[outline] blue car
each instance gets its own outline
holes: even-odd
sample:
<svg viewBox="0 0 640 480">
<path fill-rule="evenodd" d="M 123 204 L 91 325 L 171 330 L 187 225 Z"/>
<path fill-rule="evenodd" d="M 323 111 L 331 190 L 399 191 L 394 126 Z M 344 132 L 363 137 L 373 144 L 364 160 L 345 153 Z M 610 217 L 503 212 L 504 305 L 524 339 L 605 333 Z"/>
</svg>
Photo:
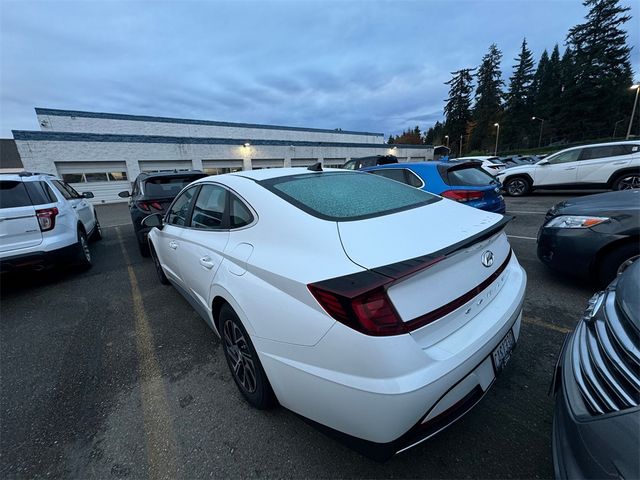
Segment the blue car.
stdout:
<svg viewBox="0 0 640 480">
<path fill-rule="evenodd" d="M 362 171 L 386 177 L 435 194 L 484 210 L 501 214 L 505 214 L 505 205 L 504 198 L 500 193 L 501 185 L 495 178 L 483 171 L 478 162 L 459 162 L 451 161 L 447 162 L 430 161 L 426 162 L 401 163 L 375 166 L 361 169 Z"/>
</svg>

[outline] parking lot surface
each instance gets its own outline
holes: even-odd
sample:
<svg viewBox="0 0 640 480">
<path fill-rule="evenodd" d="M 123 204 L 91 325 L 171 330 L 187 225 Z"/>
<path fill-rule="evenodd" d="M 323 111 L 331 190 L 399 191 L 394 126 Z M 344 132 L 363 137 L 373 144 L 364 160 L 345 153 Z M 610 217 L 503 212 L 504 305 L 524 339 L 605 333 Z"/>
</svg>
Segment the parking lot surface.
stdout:
<svg viewBox="0 0 640 480">
<path fill-rule="evenodd" d="M 552 400 L 547 394 L 559 348 L 566 333 L 573 329 L 595 287 L 548 271 L 537 259 L 535 236 L 547 210 L 554 204 L 577 194 L 538 194 L 520 199 L 507 199 L 508 213 L 517 217 L 506 229 L 515 253 L 529 276 L 520 341 L 506 369 L 479 405 L 451 427 L 418 446 L 382 464 L 370 460 L 327 437 L 284 408 L 263 412 L 251 408 L 241 397 L 229 373 L 219 340 L 175 289 L 159 284 L 151 261 L 139 256 L 125 204 L 97 207 L 105 238 L 92 245 L 94 268 L 81 274 L 57 269 L 37 274 L 20 274 L 2 279 L 0 316 L 0 477 L 151 478 L 260 477 L 330 477 L 547 478 L 553 476 L 551 449 Z"/>
</svg>

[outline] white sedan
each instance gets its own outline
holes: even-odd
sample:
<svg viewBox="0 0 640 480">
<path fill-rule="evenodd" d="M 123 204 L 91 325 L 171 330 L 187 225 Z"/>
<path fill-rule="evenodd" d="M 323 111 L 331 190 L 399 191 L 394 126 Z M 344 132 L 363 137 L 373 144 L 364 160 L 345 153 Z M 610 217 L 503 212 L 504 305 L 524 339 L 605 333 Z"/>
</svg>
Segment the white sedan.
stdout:
<svg viewBox="0 0 640 480">
<path fill-rule="evenodd" d="M 454 202 L 391 180 L 361 172 L 291 168 L 239 172 L 201 179 L 189 185 L 177 196 L 164 218 L 154 214 L 146 218 L 152 255 L 161 281 L 173 284 L 222 338 L 226 359 L 237 386 L 248 402 L 259 409 L 279 403 L 373 458 L 385 459 L 430 437 L 465 414 L 485 394 L 509 358 L 519 334 L 526 275 L 513 254 L 503 228 L 509 219 Z"/>
</svg>

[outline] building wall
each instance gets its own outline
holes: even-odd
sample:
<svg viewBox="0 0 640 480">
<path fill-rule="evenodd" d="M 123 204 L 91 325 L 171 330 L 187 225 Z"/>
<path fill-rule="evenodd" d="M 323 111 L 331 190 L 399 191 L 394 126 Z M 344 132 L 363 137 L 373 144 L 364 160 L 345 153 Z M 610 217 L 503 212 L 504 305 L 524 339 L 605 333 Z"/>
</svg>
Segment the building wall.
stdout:
<svg viewBox="0 0 640 480">
<path fill-rule="evenodd" d="M 84 165 L 102 162 L 122 162 L 126 167 L 128 180 L 132 181 L 141 171 L 141 162 L 167 162 L 167 168 L 183 168 L 186 160 L 193 169 L 214 168 L 216 164 L 224 167 L 241 164 L 244 170 L 270 165 L 279 165 L 286 166 L 308 164 L 317 161 L 333 165 L 338 165 L 351 158 L 375 155 L 393 154 L 406 160 L 432 158 L 434 149 L 422 147 L 404 147 L 392 149 L 385 145 L 357 146 L 315 146 L 251 145 L 247 147 L 235 144 L 227 145 L 204 143 L 172 143 L 77 141 L 25 140 L 16 138 L 16 144 L 26 170 L 60 175 L 61 165 L 70 162 L 80 162 Z M 99 198 L 100 202 L 106 203 L 123 201 L 115 195 L 111 199 Z M 88 183 L 88 191 L 92 184 Z"/>
<path fill-rule="evenodd" d="M 167 118 L 142 117 L 114 114 L 94 114 L 90 112 L 79 112 L 75 115 L 58 110 L 36 109 L 38 121 L 42 131 L 57 132 L 74 132 L 108 134 L 147 135 L 190 137 L 279 140 L 328 142 L 384 144 L 384 135 L 375 133 L 333 131 L 321 129 L 254 125 L 223 122 L 171 119 Z"/>
</svg>

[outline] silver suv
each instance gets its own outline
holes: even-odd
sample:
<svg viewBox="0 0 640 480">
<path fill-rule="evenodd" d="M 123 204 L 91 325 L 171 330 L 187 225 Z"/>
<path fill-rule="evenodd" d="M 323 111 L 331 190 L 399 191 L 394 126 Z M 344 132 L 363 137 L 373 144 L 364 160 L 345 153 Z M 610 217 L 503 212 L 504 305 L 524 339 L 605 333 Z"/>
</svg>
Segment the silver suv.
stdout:
<svg viewBox="0 0 640 480">
<path fill-rule="evenodd" d="M 101 238 L 101 229 L 93 206 L 86 199 L 94 197 L 91 192 L 79 193 L 66 183 L 52 175 L 23 172 L 16 174 L 0 174 L 0 272 L 5 272 L 23 268 L 40 270 L 54 263 L 70 263 L 84 269 L 91 268 L 91 256 L 89 248 L 89 239 L 97 240 Z"/>
</svg>

